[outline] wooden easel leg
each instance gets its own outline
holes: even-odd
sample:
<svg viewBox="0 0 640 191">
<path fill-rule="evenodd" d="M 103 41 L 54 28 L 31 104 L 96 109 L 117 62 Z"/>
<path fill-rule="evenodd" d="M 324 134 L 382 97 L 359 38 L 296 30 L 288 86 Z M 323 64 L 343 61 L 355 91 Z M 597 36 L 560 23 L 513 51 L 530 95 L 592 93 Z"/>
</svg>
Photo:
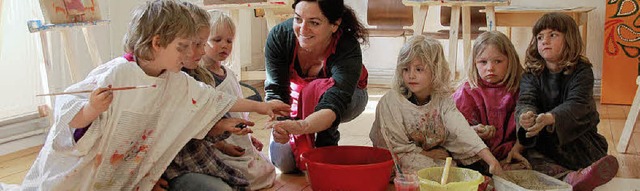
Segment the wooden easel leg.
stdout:
<svg viewBox="0 0 640 191">
<path fill-rule="evenodd" d="M 619 142 L 617 146 L 617 151 L 620 153 L 626 153 L 631 136 L 636 123 L 638 119 L 638 116 L 640 108 L 640 87 L 638 87 L 632 104 L 627 118 L 625 124 L 624 128 L 620 137 Z M 637 83 L 640 84 L 640 75 L 637 80 Z"/>
</svg>

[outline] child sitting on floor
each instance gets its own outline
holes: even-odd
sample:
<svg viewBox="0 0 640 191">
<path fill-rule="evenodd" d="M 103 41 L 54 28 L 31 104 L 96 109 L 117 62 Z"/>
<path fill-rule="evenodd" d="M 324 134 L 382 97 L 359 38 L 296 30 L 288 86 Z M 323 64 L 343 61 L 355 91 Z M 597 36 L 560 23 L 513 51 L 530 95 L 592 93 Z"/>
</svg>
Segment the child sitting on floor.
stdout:
<svg viewBox="0 0 640 191">
<path fill-rule="evenodd" d="M 577 24 L 570 16 L 560 13 L 547 13 L 540 18 L 533 27 L 533 36 L 527 49 L 524 68 L 525 72 L 520 83 L 520 93 L 516 108 L 516 118 L 518 127 L 517 134 L 518 140 L 525 148 L 529 148 L 526 156 L 534 170 L 559 178 L 572 185 L 574 190 L 591 190 L 611 180 L 616 174 L 619 166 L 616 158 L 607 154 L 608 144 L 604 137 L 598 133 L 597 126 L 600 120 L 593 95 L 594 77 L 591 62 L 581 54 L 584 49 Z"/>
<path fill-rule="evenodd" d="M 508 170 L 531 168 L 528 162 L 521 154 L 523 147 L 517 142 L 515 133 L 516 129 L 514 114 L 518 93 L 519 83 L 523 70 L 515 48 L 506 35 L 496 31 L 487 31 L 478 36 L 473 45 L 471 62 L 467 68 L 467 81 L 452 95 L 457 107 L 478 135 L 490 149 L 492 153 L 503 165 L 503 169 Z M 488 172 L 487 164 L 480 161 L 468 167 L 484 173 Z M 521 162 L 511 164 L 511 158 Z"/>
<path fill-rule="evenodd" d="M 132 20 L 125 38 L 125 50 L 130 56 L 116 58 L 94 69 L 85 80 L 71 86 L 66 91 L 96 89 L 89 95 L 82 94 L 57 96 L 55 110 L 55 122 L 39 155 L 23 182 L 23 189 L 78 190 L 150 190 L 154 185 L 174 157 L 186 142 L 193 138 L 205 138 L 217 131 L 239 132 L 240 128 L 214 129 L 210 128 L 228 111 L 252 111 L 273 116 L 275 112 L 288 112 L 289 106 L 285 104 L 256 102 L 240 99 L 223 93 L 180 72 L 183 61 L 193 54 L 191 44 L 196 32 L 195 24 L 187 8 L 172 0 L 158 0 L 147 3 L 134 11 Z M 155 85 L 155 88 L 128 90 L 113 92 L 108 87 L 138 86 L 136 85 Z M 74 129 L 89 127 L 81 139 L 75 141 L 72 134 Z"/>
<path fill-rule="evenodd" d="M 393 88 L 380 99 L 376 109 L 376 117 L 369 135 L 372 141 L 373 146 L 387 148 L 393 153 L 397 154 L 402 169 L 406 172 L 413 172 L 424 168 L 444 165 L 444 159 L 449 156 L 449 151 L 454 159 L 461 164 L 468 165 L 482 159 L 490 166 L 489 171 L 494 174 L 502 174 L 502 169 L 498 161 L 491 153 L 487 147 L 468 124 L 460 112 L 456 109 L 455 104 L 451 98 L 452 89 L 450 85 L 450 72 L 444 56 L 442 45 L 436 40 L 420 35 L 410 38 L 400 51 L 394 81 Z"/>
</svg>

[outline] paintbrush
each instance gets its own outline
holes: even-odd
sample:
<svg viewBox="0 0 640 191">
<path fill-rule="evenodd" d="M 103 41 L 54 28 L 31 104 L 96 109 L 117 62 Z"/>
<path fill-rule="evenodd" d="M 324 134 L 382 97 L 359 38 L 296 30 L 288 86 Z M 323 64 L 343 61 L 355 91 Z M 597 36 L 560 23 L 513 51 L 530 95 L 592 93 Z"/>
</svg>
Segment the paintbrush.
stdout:
<svg viewBox="0 0 640 191">
<path fill-rule="evenodd" d="M 121 87 L 111 88 L 107 88 L 107 90 L 115 91 L 124 90 L 138 89 L 145 88 L 154 88 L 156 87 L 155 83 L 154 85 L 145 85 L 137 86 Z M 39 94 L 35 96 L 53 96 L 60 95 L 73 94 L 86 93 L 90 93 L 95 90 L 84 90 L 82 91 L 64 92 L 53 93 L 47 94 Z"/>
<path fill-rule="evenodd" d="M 396 155 L 393 151 L 393 148 L 390 143 L 386 133 L 386 129 L 384 128 L 382 128 L 381 131 L 381 133 L 389 151 L 390 151 L 392 158 L 394 162 L 394 166 L 400 175 L 404 177 L 404 174 L 401 169 L 399 165 L 399 162 Z"/>
</svg>

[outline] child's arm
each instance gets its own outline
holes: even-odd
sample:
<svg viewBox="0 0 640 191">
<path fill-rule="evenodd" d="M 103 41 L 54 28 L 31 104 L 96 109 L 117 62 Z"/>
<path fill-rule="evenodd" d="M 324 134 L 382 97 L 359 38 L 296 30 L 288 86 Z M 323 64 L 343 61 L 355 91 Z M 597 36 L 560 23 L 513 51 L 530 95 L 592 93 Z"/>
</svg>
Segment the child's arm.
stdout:
<svg viewBox="0 0 640 191">
<path fill-rule="evenodd" d="M 290 111 L 290 106 L 278 100 L 271 100 L 267 102 L 259 102 L 251 100 L 245 99 L 238 99 L 235 103 L 230 109 L 229 112 L 257 112 L 257 113 L 270 116 L 273 120 L 276 114 L 284 116 L 288 116 Z"/>
<path fill-rule="evenodd" d="M 488 164 L 489 164 L 489 172 L 494 175 L 501 175 L 503 172 L 502 168 L 499 162 L 493 155 L 489 150 L 488 148 L 485 148 L 481 150 L 477 155 L 481 158 Z"/>
<path fill-rule="evenodd" d="M 89 103 L 84 106 L 73 118 L 69 123 L 69 126 L 73 128 L 83 128 L 89 126 L 100 114 L 108 109 L 113 99 L 113 95 L 112 91 L 107 88 L 99 88 L 95 90 L 90 94 Z"/>
</svg>

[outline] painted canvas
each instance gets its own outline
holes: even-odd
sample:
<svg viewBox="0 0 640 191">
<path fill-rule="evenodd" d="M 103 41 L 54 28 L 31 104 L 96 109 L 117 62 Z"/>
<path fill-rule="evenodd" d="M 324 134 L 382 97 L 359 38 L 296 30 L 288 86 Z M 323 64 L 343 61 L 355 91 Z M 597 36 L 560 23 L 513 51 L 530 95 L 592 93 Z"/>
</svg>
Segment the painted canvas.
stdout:
<svg viewBox="0 0 640 191">
<path fill-rule="evenodd" d="M 604 46 L 603 61 L 602 90 L 601 103 L 612 104 L 631 104 L 637 87 L 635 81 L 640 72 L 640 15 L 639 6 L 640 0 L 607 0 L 604 31 Z"/>
<path fill-rule="evenodd" d="M 101 18 L 100 12 L 97 1 L 93 0 L 39 0 L 41 8 L 45 19 L 45 23 L 57 24 L 66 23 L 82 22 L 100 20 Z"/>
</svg>

